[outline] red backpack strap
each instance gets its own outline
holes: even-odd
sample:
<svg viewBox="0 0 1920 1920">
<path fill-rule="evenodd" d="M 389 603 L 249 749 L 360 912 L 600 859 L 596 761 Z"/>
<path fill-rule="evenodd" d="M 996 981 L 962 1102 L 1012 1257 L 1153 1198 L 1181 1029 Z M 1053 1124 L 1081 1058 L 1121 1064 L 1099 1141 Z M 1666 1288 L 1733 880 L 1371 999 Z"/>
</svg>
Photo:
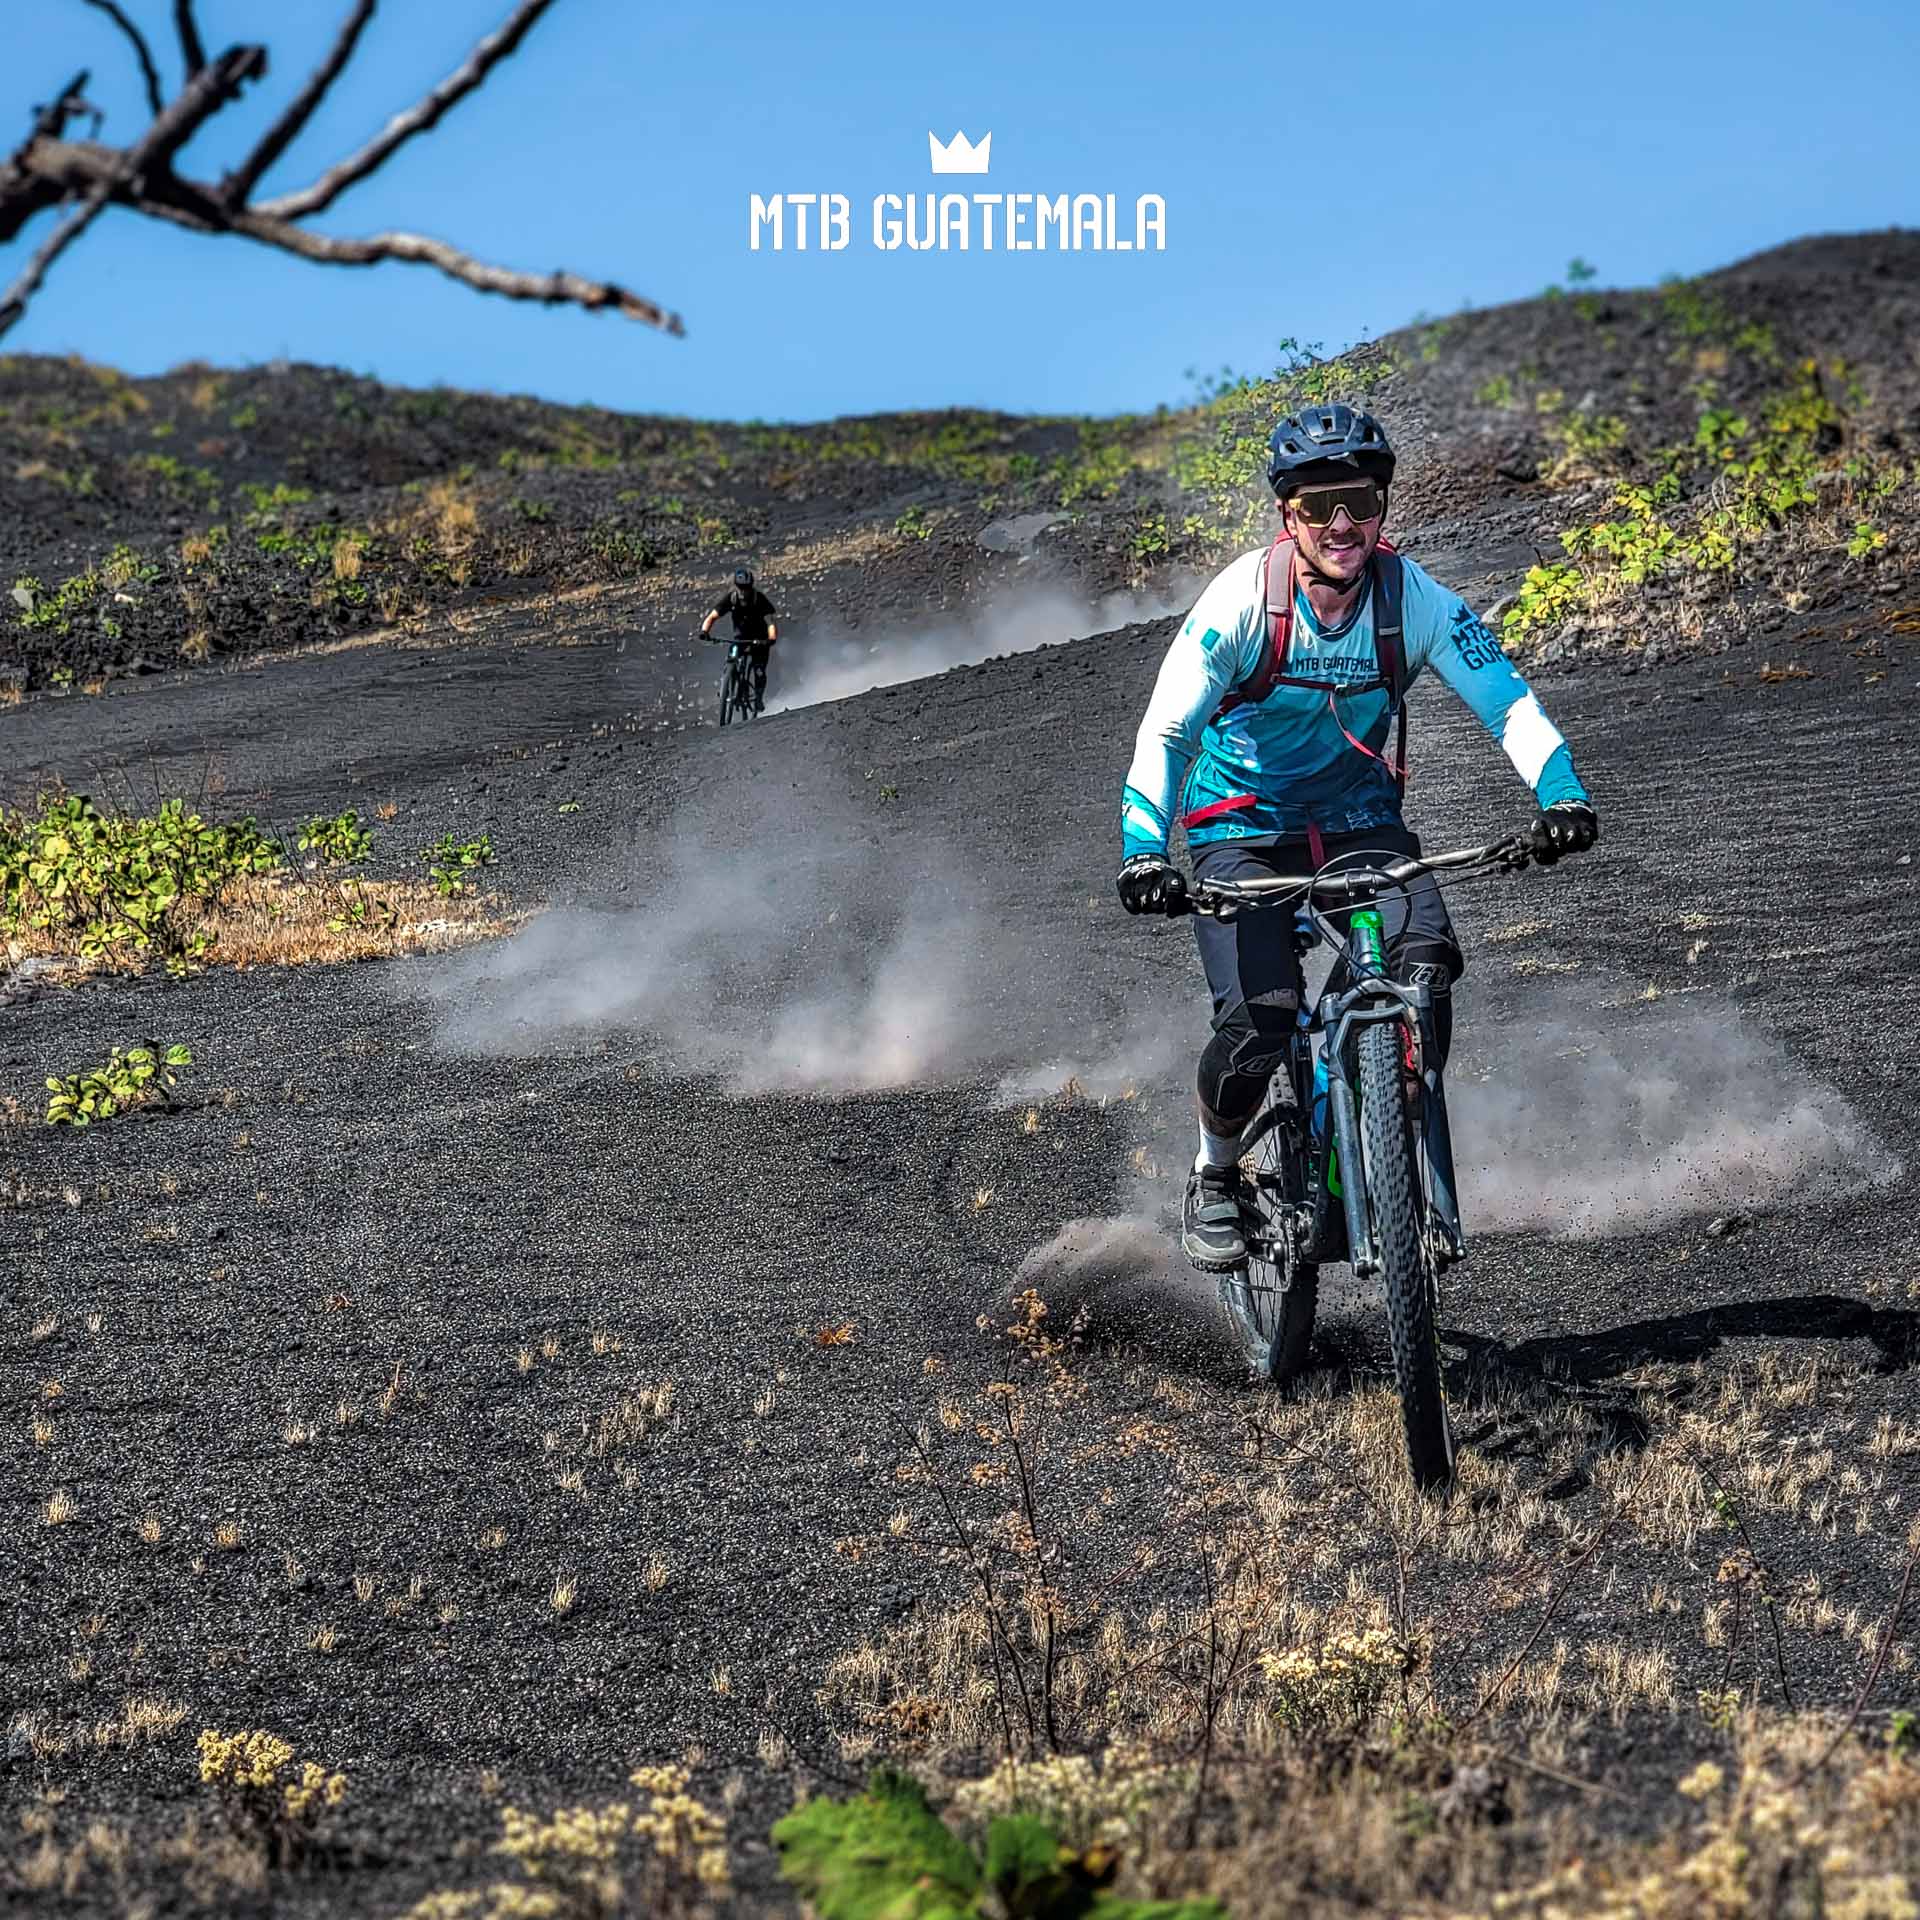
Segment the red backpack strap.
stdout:
<svg viewBox="0 0 1920 1920">
<path fill-rule="evenodd" d="M 1259 661 L 1250 677 L 1224 695 L 1217 711 L 1226 711 L 1241 704 L 1257 704 L 1271 693 L 1284 674 L 1289 651 L 1294 590 L 1293 541 L 1284 533 L 1275 540 L 1263 560 L 1261 578 L 1267 638 Z"/>
</svg>

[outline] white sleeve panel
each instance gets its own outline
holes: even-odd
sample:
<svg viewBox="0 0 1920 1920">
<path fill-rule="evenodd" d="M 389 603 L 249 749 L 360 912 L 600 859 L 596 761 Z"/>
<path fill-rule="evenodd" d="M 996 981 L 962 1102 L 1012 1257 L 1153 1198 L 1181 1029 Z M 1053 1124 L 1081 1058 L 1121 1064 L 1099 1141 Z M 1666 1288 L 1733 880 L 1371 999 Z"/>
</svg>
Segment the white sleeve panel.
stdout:
<svg viewBox="0 0 1920 1920">
<path fill-rule="evenodd" d="M 1509 707 L 1500 730 L 1500 742 L 1514 768 L 1530 788 L 1536 787 L 1548 761 L 1556 750 L 1565 745 L 1564 736 L 1544 712 L 1536 695 L 1529 691 Z"/>
</svg>

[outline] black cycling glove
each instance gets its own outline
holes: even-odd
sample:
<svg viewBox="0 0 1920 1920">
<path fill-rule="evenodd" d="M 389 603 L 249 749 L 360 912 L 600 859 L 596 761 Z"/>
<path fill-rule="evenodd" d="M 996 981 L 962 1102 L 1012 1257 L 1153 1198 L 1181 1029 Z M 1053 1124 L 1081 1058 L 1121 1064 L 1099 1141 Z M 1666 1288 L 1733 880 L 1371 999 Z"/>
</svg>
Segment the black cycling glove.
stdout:
<svg viewBox="0 0 1920 1920">
<path fill-rule="evenodd" d="M 1542 810 L 1533 825 L 1531 837 L 1533 857 L 1542 865 L 1551 865 L 1564 855 L 1584 851 L 1594 845 L 1600 836 L 1596 811 L 1591 804 L 1583 801 L 1562 801 Z"/>
<path fill-rule="evenodd" d="M 1176 915 L 1188 910 L 1186 878 L 1164 855 L 1136 854 L 1123 862 L 1116 882 L 1121 902 L 1127 911 L 1134 914 L 1157 913 Z"/>
</svg>

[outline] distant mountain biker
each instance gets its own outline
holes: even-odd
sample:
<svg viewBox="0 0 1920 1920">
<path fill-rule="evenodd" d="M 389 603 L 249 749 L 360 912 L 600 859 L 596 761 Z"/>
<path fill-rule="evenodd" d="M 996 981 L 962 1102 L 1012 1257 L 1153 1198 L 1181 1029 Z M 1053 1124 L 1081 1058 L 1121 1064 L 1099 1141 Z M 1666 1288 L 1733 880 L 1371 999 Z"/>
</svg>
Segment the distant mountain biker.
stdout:
<svg viewBox="0 0 1920 1920">
<path fill-rule="evenodd" d="M 701 625 L 700 636 L 711 640 L 714 623 L 724 614 L 732 615 L 734 642 L 748 646 L 752 666 L 755 710 L 758 714 L 764 707 L 770 649 L 777 640 L 776 608 L 768 596 L 756 586 L 752 570 L 742 567 L 735 572 L 731 589 L 718 600 Z"/>
<path fill-rule="evenodd" d="M 1431 665 L 1501 745 L 1541 807 L 1531 837 L 1543 863 L 1596 842 L 1598 817 L 1562 736 L 1474 610 L 1380 540 L 1396 456 L 1376 419 L 1341 403 L 1289 414 L 1272 432 L 1269 472 L 1282 523 L 1275 545 L 1236 558 L 1207 587 L 1169 647 L 1140 728 L 1122 799 L 1123 857 L 1117 889 L 1128 912 L 1180 913 L 1187 906 L 1185 877 L 1169 861 L 1169 834 L 1178 808 L 1197 878 L 1237 880 L 1418 854 L 1419 843 L 1402 821 L 1406 688 Z M 1198 1065 L 1199 1149 L 1186 1187 L 1182 1240 L 1188 1257 L 1204 1267 L 1228 1270 L 1247 1259 L 1239 1146 L 1299 1017 L 1305 985 L 1289 912 L 1248 912 L 1229 922 L 1199 916 L 1195 931 L 1213 1002 L 1213 1034 Z M 1394 978 L 1431 986 L 1434 1056 L 1444 1064 L 1451 1036 L 1451 987 L 1465 963 L 1440 892 L 1429 877 L 1379 899 Z"/>
</svg>

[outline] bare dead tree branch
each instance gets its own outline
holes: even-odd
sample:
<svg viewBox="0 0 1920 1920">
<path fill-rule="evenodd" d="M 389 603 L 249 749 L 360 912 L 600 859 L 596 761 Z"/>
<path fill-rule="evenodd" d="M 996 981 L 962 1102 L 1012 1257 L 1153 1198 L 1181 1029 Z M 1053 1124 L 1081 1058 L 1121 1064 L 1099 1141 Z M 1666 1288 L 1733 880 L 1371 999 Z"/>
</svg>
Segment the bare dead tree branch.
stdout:
<svg viewBox="0 0 1920 1920">
<path fill-rule="evenodd" d="M 393 260 L 427 264 L 480 291 L 549 304 L 575 304 L 594 310 L 611 307 L 627 317 L 676 335 L 685 333 L 681 317 L 616 284 L 594 281 L 561 269 L 548 274 L 525 273 L 481 262 L 446 243 L 406 232 L 387 232 L 363 238 L 344 238 L 314 234 L 287 221 L 272 219 L 259 212 L 244 209 L 231 216 L 232 231 L 319 263 L 362 266 Z"/>
<path fill-rule="evenodd" d="M 306 84 L 242 165 L 222 183 L 221 199 L 230 206 L 244 206 L 257 183 L 301 131 L 356 49 L 360 34 L 375 11 L 378 0 L 359 0 L 342 27 L 324 62 L 311 74 Z M 96 4 L 108 4 L 110 0 L 96 0 Z"/>
<path fill-rule="evenodd" d="M 370 142 L 303 190 L 261 203 L 258 212 L 282 219 L 300 218 L 325 209 L 346 189 L 375 171 L 408 139 L 432 128 L 453 105 L 479 87 L 492 67 L 512 53 L 553 0 L 522 0 L 504 26 L 480 41 L 462 64 L 411 109 L 394 117 Z"/>
<path fill-rule="evenodd" d="M 158 74 L 148 44 L 139 29 L 114 0 L 84 0 L 87 4 L 108 15 L 131 42 L 142 73 L 150 111 L 157 117 L 163 109 L 164 99 Z"/>
<path fill-rule="evenodd" d="M 171 160 L 199 130 L 206 120 L 236 97 L 244 84 L 264 77 L 268 66 L 266 48 L 256 45 L 238 45 L 227 50 L 211 64 L 203 63 L 181 94 L 156 120 L 130 154 L 139 158 L 129 176 L 137 182 L 150 171 L 170 172 Z"/>
<path fill-rule="evenodd" d="M 194 15 L 192 0 L 175 0 L 175 21 L 188 79 L 196 77 L 207 64 L 205 52 Z"/>
<path fill-rule="evenodd" d="M 211 67 L 204 66 L 177 99 L 157 116 L 136 146 L 115 155 L 79 204 L 47 238 L 0 301 L 0 337 L 18 321 L 27 303 L 61 253 L 95 220 L 116 195 L 136 185 L 151 168 L 164 170 L 169 159 L 211 115 L 232 98 L 242 84 L 265 71 L 265 51 L 258 47 L 235 47 Z"/>
<path fill-rule="evenodd" d="M 411 232 L 384 232 L 363 239 L 317 235 L 296 224 L 382 165 L 407 140 L 430 129 L 518 46 L 553 0 L 520 0 L 503 26 L 477 44 L 459 68 L 367 144 L 300 193 L 250 205 L 253 187 L 299 135 L 357 50 L 378 0 L 354 0 L 325 58 L 247 157 L 216 186 L 174 172 L 174 159 L 205 122 L 266 71 L 266 49 L 239 45 L 208 62 L 190 0 L 175 0 L 174 21 L 191 77 L 172 103 L 161 102 L 150 49 L 117 0 L 87 0 L 119 24 L 140 58 L 155 116 L 139 142 L 124 148 L 65 137 L 71 119 L 96 112 L 84 99 L 84 70 L 50 106 L 38 108 L 27 141 L 0 165 L 0 246 L 12 242 L 32 219 L 57 207 L 68 209 L 0 301 L 0 334 L 14 324 L 56 260 L 108 206 L 120 206 L 204 234 L 241 236 L 319 264 L 366 266 L 390 260 L 429 265 L 467 286 L 513 299 L 612 311 L 674 335 L 685 332 L 679 315 L 619 284 L 566 271 L 527 273 L 484 262 L 451 244 Z"/>
<path fill-rule="evenodd" d="M 0 335 L 4 335 L 18 319 L 59 255 L 79 237 L 108 204 L 109 188 L 104 184 L 64 217 L 0 298 Z"/>
</svg>

